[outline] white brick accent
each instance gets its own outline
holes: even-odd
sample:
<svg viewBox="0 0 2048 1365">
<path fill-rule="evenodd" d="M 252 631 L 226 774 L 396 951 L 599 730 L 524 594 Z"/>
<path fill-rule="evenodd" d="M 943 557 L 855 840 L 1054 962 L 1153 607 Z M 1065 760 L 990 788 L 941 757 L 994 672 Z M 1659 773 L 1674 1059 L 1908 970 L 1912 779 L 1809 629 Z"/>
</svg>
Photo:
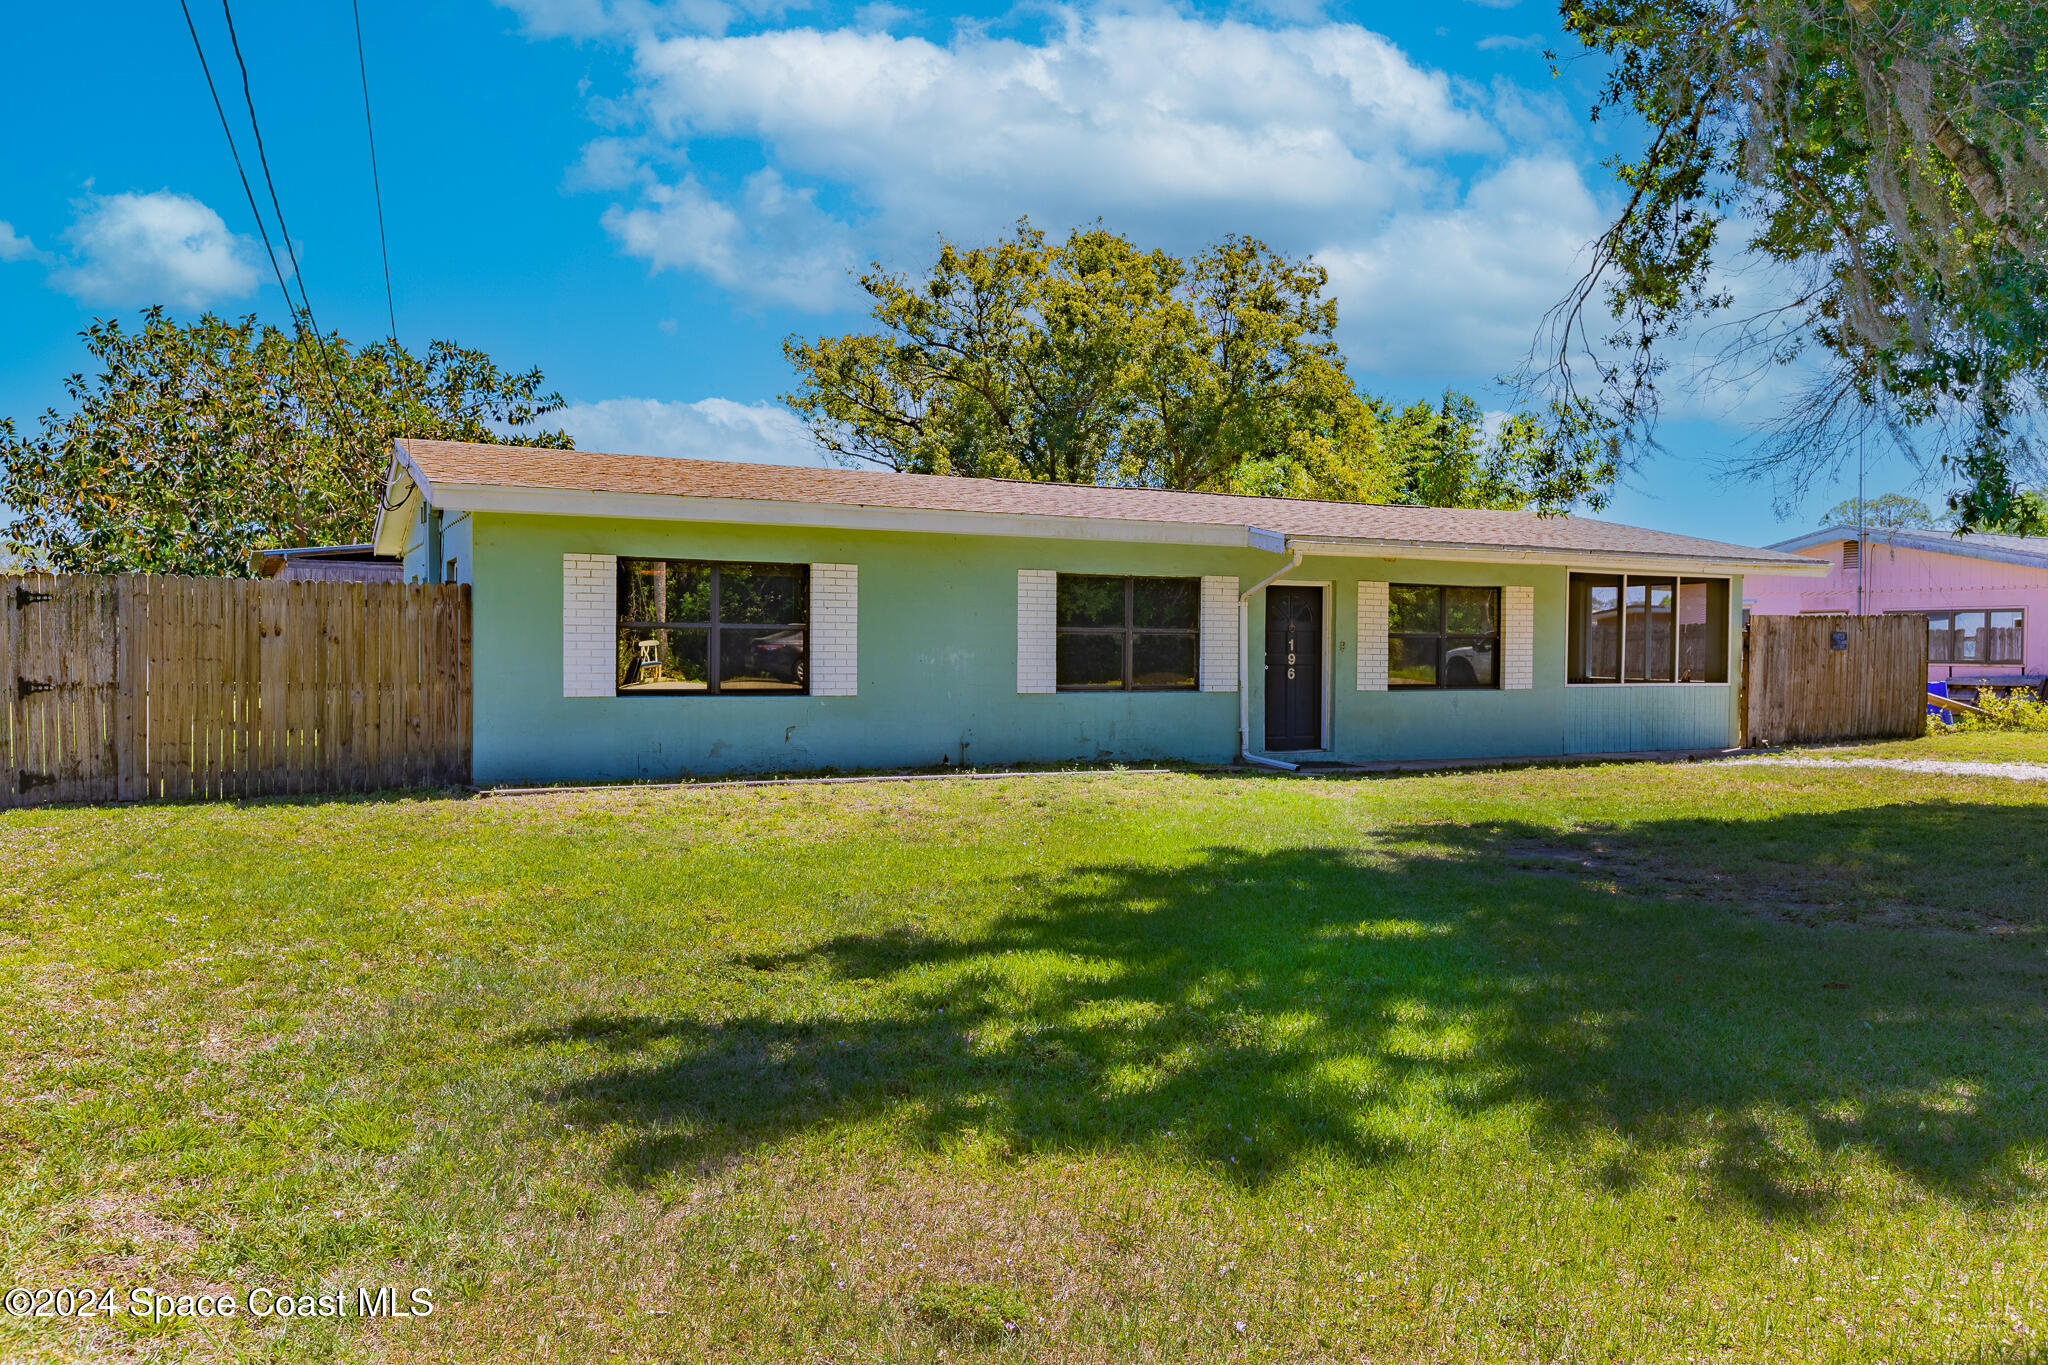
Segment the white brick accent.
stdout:
<svg viewBox="0 0 2048 1365">
<path fill-rule="evenodd" d="M 615 555 L 567 554 L 563 555 L 563 693 L 564 697 L 614 696 L 617 682 L 617 583 Z"/>
<path fill-rule="evenodd" d="M 1199 690 L 1206 692 L 1234 692 L 1238 690 L 1238 662 L 1239 585 L 1236 577 L 1204 576 L 1201 581 L 1201 606 L 1199 626 Z"/>
<path fill-rule="evenodd" d="M 854 696 L 858 694 L 858 571 L 856 565 L 813 563 L 810 574 L 809 665 L 809 691 L 811 696 Z"/>
<path fill-rule="evenodd" d="M 1533 688 L 1534 586 L 1509 584 L 1502 589 L 1502 688 L 1506 690 L 1528 690 Z"/>
<path fill-rule="evenodd" d="M 1388 691 L 1389 583 L 1361 581 L 1358 585 L 1357 611 L 1356 686 L 1359 691 Z"/>
<path fill-rule="evenodd" d="M 1056 691 L 1056 611 L 1057 571 L 1020 569 L 1018 573 L 1017 662 L 1017 691 L 1021 694 L 1052 693 Z"/>
</svg>

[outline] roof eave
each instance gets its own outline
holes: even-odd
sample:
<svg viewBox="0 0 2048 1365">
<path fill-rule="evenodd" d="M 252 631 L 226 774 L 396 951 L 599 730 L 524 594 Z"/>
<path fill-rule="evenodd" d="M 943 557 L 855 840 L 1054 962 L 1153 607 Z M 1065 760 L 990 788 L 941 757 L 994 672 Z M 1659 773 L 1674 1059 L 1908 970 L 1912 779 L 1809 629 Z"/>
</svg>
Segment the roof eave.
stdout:
<svg viewBox="0 0 2048 1365">
<path fill-rule="evenodd" d="M 1200 523 L 995 512 L 892 508 L 863 504 L 692 497 L 685 495 L 605 492 L 441 483 L 428 488 L 428 503 L 441 510 L 588 517 L 785 525 L 838 529 L 1176 544 L 1277 551 L 1301 546 L 1306 554 L 1384 558 L 1526 563 L 1579 567 L 1731 573 L 1769 572 L 1796 575 L 1827 572 L 1827 566 L 1789 557 L 1584 550 L 1394 539 L 1286 535 L 1239 522 Z"/>
<path fill-rule="evenodd" d="M 1739 575 L 1759 573 L 1809 577 L 1826 575 L 1832 567 L 1824 562 L 1774 557 L 1721 554 L 1674 554 L 1666 552 L 1617 550 L 1568 550 L 1538 546 L 1507 546 L 1358 538 L 1289 537 L 1289 548 L 1301 547 L 1306 555 L 1388 558 L 1426 558 L 1451 561 L 1514 562 L 1636 572 L 1681 571 Z"/>
<path fill-rule="evenodd" d="M 2048 540 L 2040 552 L 2030 552 L 1973 542 L 1963 537 L 1898 528 L 1866 528 L 1861 533 L 1861 540 L 1933 553 L 2048 570 Z M 1774 550 L 1807 549 L 1832 542 L 1859 538 L 1855 527 L 1836 526 L 1822 529 L 1767 547 Z"/>
</svg>

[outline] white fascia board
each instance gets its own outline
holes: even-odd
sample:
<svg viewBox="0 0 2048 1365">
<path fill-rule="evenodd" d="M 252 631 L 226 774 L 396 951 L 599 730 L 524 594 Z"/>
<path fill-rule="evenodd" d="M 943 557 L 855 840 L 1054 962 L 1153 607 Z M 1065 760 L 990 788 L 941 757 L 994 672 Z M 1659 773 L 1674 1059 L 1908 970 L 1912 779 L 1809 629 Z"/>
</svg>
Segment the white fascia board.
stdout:
<svg viewBox="0 0 2048 1365">
<path fill-rule="evenodd" d="M 432 492 L 433 506 L 452 510 L 816 528 L 1174 544 L 1238 548 L 1246 546 L 1246 528 L 1241 524 L 1194 524 L 980 512 L 964 512 L 796 502 L 444 485 Z"/>
<path fill-rule="evenodd" d="M 416 494 L 424 496 L 429 506 L 434 505 L 431 489 L 422 475 L 401 450 L 394 446 L 393 457 L 380 497 L 372 543 L 377 554 L 402 556 L 408 534 L 408 513 Z"/>
<path fill-rule="evenodd" d="M 431 506 L 441 510 L 919 533 L 1185 545 L 1378 558 L 1522 563 L 1644 571 L 1825 575 L 1831 567 L 1822 561 L 1792 566 L 1779 561 L 1711 560 L 1683 557 L 1577 552 L 1408 541 L 1287 537 L 1246 524 L 1163 522 L 1119 519 L 891 508 L 860 505 L 464 485 L 430 485 L 408 461 L 404 463 Z"/>
<path fill-rule="evenodd" d="M 1782 574 L 1790 576 L 1825 576 L 1832 567 L 1824 561 L 1790 564 L 1777 560 L 1676 556 L 1636 552 L 1559 550 L 1550 548 L 1485 546 L 1409 541 L 1324 540 L 1290 537 L 1287 544 L 1307 556 L 1336 556 L 1457 562 L 1512 563 L 1624 572 L 1712 573 L 1718 575 Z"/>
</svg>

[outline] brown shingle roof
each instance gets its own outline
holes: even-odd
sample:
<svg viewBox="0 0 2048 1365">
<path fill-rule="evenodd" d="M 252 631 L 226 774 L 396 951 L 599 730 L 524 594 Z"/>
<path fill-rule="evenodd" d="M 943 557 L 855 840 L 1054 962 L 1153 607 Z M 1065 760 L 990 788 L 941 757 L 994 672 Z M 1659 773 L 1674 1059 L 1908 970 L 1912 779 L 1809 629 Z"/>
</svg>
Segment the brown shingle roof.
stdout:
<svg viewBox="0 0 2048 1365">
<path fill-rule="evenodd" d="M 1334 502 L 729 462 L 408 439 L 396 443 L 430 485 L 565 491 L 859 506 L 874 508 L 1252 527 L 1303 538 L 1424 543 L 1505 549 L 1805 564 L 1799 556 L 1576 517 L 1539 517 L 1534 513 Z"/>
</svg>

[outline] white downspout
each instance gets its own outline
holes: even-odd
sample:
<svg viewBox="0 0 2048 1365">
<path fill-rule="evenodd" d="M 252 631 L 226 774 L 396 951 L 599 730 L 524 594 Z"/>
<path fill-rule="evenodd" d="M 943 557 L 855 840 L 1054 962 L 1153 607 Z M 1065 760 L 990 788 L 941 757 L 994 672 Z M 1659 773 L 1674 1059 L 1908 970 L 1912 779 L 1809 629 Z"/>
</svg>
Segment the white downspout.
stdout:
<svg viewBox="0 0 2048 1365">
<path fill-rule="evenodd" d="M 1250 665 L 1249 600 L 1253 595 L 1293 570 L 1301 563 L 1303 552 L 1291 539 L 1284 543 L 1291 552 L 1289 561 L 1264 579 L 1241 593 L 1238 605 L 1238 622 L 1240 641 L 1238 665 L 1238 689 L 1240 700 L 1240 757 L 1250 763 L 1287 771 L 1297 771 L 1298 765 L 1251 752 L 1249 745 L 1249 679 Z"/>
</svg>

